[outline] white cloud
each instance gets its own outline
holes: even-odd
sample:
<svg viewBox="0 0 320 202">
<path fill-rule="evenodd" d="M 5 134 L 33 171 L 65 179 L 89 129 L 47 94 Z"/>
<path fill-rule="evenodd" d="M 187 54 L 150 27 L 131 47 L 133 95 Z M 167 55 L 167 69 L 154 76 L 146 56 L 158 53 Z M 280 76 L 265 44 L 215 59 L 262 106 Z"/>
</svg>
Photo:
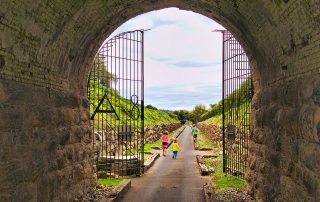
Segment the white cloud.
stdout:
<svg viewBox="0 0 320 202">
<path fill-rule="evenodd" d="M 209 104 L 217 103 L 221 98 L 221 85 L 206 85 L 208 84 L 203 85 L 197 84 L 199 85 L 192 85 L 188 84 L 186 85 L 177 85 L 173 86 L 171 85 L 161 86 L 157 86 L 145 89 L 145 96 L 146 94 L 145 103 L 150 104 L 157 106 L 158 108 L 165 109 L 175 110 L 182 109 L 192 110 L 196 104 L 205 104 L 208 108 Z"/>
<path fill-rule="evenodd" d="M 152 28 L 145 33 L 145 97 L 146 103 L 155 105 L 164 109 L 191 109 L 197 104 L 208 104 L 218 102 L 221 98 L 221 87 L 222 67 L 221 63 L 222 57 L 222 33 L 211 32 L 216 29 L 224 29 L 223 27 L 207 17 L 189 11 L 185 11 L 173 8 L 149 12 L 136 17 L 128 21 L 117 29 L 111 36 L 121 32 L 139 29 L 145 29 Z"/>
</svg>

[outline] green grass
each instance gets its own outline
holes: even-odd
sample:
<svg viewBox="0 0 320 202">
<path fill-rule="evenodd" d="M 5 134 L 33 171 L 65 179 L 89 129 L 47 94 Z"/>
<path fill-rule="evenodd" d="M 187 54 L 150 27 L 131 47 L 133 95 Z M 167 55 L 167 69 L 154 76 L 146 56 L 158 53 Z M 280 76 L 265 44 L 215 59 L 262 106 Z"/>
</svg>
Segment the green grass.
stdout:
<svg viewBox="0 0 320 202">
<path fill-rule="evenodd" d="M 240 125 L 241 122 L 249 122 L 249 114 L 246 114 L 246 111 L 247 113 L 249 103 L 247 101 L 246 103 L 242 103 L 239 107 L 239 113 L 241 116 L 241 118 L 237 120 L 239 125 Z M 222 125 L 222 113 L 219 113 L 212 117 L 204 121 L 204 122 L 208 122 L 216 124 L 218 124 Z M 231 109 L 228 110 L 230 111 L 226 111 L 225 115 L 226 117 L 226 118 L 231 115 Z"/>
<path fill-rule="evenodd" d="M 229 188 L 239 188 L 241 190 L 245 189 L 244 188 L 245 183 L 244 180 L 239 179 L 234 177 L 228 176 L 224 176 L 216 180 L 216 188 L 217 192 L 221 192 L 225 191 Z"/>
<path fill-rule="evenodd" d="M 103 178 L 97 179 L 97 184 L 105 186 L 117 186 L 121 184 L 125 178 L 124 177 L 122 178 L 117 179 L 111 178 Z"/>
<path fill-rule="evenodd" d="M 233 113 L 237 113 L 239 117 L 238 122 L 249 122 L 249 116 L 247 113 L 251 111 L 250 103 L 251 101 L 251 88 L 246 88 L 251 85 L 251 78 L 250 78 L 246 80 L 245 80 L 240 87 L 240 88 L 234 91 L 224 99 L 225 104 L 226 108 L 227 111 L 225 113 L 227 121 L 228 120 L 227 116 L 231 116 L 231 112 L 233 111 Z M 219 102 L 212 107 L 205 113 L 201 116 L 202 120 L 204 120 L 218 124 L 222 124 L 222 110 L 223 100 L 220 100 Z M 234 118 L 235 114 L 233 114 Z"/>
<path fill-rule="evenodd" d="M 225 175 L 225 173 L 223 173 L 223 157 L 224 156 L 220 155 L 218 157 L 214 159 L 210 158 L 206 158 L 205 157 L 204 162 L 207 167 L 211 167 L 214 168 L 215 172 L 210 175 L 213 177 L 213 185 L 216 191 L 219 192 L 223 192 L 230 188 L 238 188 L 242 190 L 244 189 L 245 181 L 241 179 L 231 176 Z M 214 143 L 212 141 L 208 140 L 204 134 L 201 134 L 201 139 L 198 140 L 200 147 L 209 147 L 213 148 L 214 153 L 217 153 L 223 149 L 216 147 Z"/>
<path fill-rule="evenodd" d="M 214 167 L 215 171 L 212 175 L 213 177 L 213 181 L 214 187 L 217 192 L 223 192 L 230 188 L 238 188 L 242 190 L 244 189 L 245 181 L 241 179 L 231 176 L 229 176 L 224 173 L 223 172 L 223 159 L 222 155 L 220 155 L 215 159 L 205 159 L 205 164 L 210 167 Z"/>
<path fill-rule="evenodd" d="M 214 149 L 215 147 L 216 149 L 216 146 L 213 141 L 212 141 L 207 138 L 206 138 L 205 134 L 204 134 L 201 132 L 200 131 L 197 140 L 198 138 L 198 144 L 200 148 L 203 147 L 209 147 Z"/>
<path fill-rule="evenodd" d="M 144 111 L 144 116 L 145 120 L 144 124 L 145 126 L 158 124 L 165 123 L 180 123 L 180 121 L 176 118 L 172 118 L 168 113 L 158 110 L 145 108 Z"/>
<path fill-rule="evenodd" d="M 239 116 L 239 117 L 234 124 L 241 125 L 242 122 L 247 123 L 249 122 L 250 117 L 248 113 L 251 111 L 250 103 L 251 99 L 251 90 L 246 88 L 251 84 L 251 78 L 250 78 L 243 82 L 239 89 L 236 90 L 226 97 L 224 101 L 227 106 L 227 110 L 225 113 L 226 119 L 227 121 L 232 112 L 234 117 L 236 112 Z M 213 186 L 217 192 L 222 192 L 230 188 L 238 188 L 242 190 L 244 189 L 245 181 L 239 178 L 223 174 L 223 158 L 221 154 L 215 159 L 205 159 L 205 164 L 209 167 L 213 167 L 215 170 L 215 172 L 211 174 L 213 178 Z M 209 122 L 214 124 L 218 124 L 222 125 L 222 100 L 215 105 L 209 109 L 206 113 L 202 115 L 204 122 Z M 215 153 L 222 150 L 221 148 L 217 148 L 214 144 L 207 140 L 203 134 L 199 142 L 200 147 L 207 146 L 214 148 Z"/>
<path fill-rule="evenodd" d="M 108 88 L 104 85 L 93 81 L 95 80 L 89 80 L 89 90 L 92 96 L 93 95 L 99 96 L 99 99 L 90 98 L 90 102 L 94 103 L 90 107 L 90 114 L 92 114 L 98 104 L 106 91 L 107 97 L 120 119 L 117 123 L 119 125 L 124 124 L 130 124 L 130 122 L 128 123 L 130 112 L 134 109 L 141 111 L 141 105 L 137 105 L 135 106 L 133 102 L 120 96 L 118 92 L 113 89 Z M 156 109 L 144 108 L 144 126 L 160 124 L 173 123 L 180 123 L 176 116 L 173 115 L 173 113 L 169 113 Z M 95 115 L 95 119 L 105 119 L 110 120 L 116 116 L 112 113 L 105 114 L 99 113 Z M 101 109 L 111 109 L 111 105 L 107 102 L 106 98 L 100 108 Z M 138 124 L 138 126 L 141 126 L 141 121 L 136 122 L 134 120 L 131 124 Z M 116 124 L 116 121 L 110 121 L 110 125 Z M 97 121 L 96 124 L 102 123 Z"/>
</svg>

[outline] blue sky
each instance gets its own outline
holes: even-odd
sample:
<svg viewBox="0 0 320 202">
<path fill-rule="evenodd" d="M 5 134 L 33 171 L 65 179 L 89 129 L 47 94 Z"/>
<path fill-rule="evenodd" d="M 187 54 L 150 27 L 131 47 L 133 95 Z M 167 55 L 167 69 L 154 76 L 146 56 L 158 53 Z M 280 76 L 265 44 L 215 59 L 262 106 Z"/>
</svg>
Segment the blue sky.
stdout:
<svg viewBox="0 0 320 202">
<path fill-rule="evenodd" d="M 220 25 L 206 17 L 190 11 L 180 10 L 177 8 L 169 8 L 156 11 L 149 12 L 131 19 L 119 27 L 109 38 L 121 32 L 139 29 L 151 29 L 145 33 L 145 105 L 152 104 L 158 108 L 171 110 L 184 109 L 192 110 L 196 104 L 203 104 L 208 107 L 211 104 L 216 103 L 221 99 L 222 89 L 222 33 L 212 31 L 216 29 L 225 29 Z"/>
</svg>

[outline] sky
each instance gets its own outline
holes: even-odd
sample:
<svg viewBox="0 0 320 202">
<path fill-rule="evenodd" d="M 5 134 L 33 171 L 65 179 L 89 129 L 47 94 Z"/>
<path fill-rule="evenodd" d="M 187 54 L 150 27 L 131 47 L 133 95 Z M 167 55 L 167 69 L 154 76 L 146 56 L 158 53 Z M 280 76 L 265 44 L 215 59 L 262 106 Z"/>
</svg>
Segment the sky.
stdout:
<svg viewBox="0 0 320 202">
<path fill-rule="evenodd" d="M 145 76 L 144 80 L 145 86 L 145 105 L 150 104 L 160 109 L 175 110 L 184 109 L 191 110 L 198 104 L 203 104 L 208 108 L 210 104 L 218 103 L 222 96 L 222 33 L 213 31 L 224 29 L 223 27 L 214 21 L 202 15 L 190 11 L 180 10 L 177 8 L 168 8 L 143 14 L 131 19 L 122 25 L 111 34 L 110 38 L 118 33 L 140 29 L 151 29 L 145 32 L 145 37 L 144 46 Z"/>
</svg>

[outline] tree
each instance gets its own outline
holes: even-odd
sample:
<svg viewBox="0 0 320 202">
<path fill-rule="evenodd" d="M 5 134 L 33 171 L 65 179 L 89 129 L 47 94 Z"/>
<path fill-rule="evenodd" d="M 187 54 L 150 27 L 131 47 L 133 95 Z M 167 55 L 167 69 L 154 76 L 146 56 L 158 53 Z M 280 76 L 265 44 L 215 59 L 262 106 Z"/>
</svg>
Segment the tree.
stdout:
<svg viewBox="0 0 320 202">
<path fill-rule="evenodd" d="M 144 107 L 146 108 L 156 110 L 158 110 L 156 107 L 150 104 Z"/>
<path fill-rule="evenodd" d="M 107 87 L 111 87 L 112 82 L 113 83 L 116 83 L 117 81 L 116 75 L 113 74 L 107 71 L 107 66 L 105 65 L 104 58 L 102 57 L 96 57 L 94 61 L 94 66 L 92 70 L 91 71 L 91 77 L 98 79 L 100 83 L 106 86 Z"/>
<path fill-rule="evenodd" d="M 210 108 L 214 108 L 217 104 L 210 104 L 210 106 L 209 104 Z"/>
<path fill-rule="evenodd" d="M 207 112 L 205 105 L 201 104 L 197 104 L 199 105 L 196 105 L 194 109 L 190 112 L 190 117 L 193 122 L 196 123 L 202 120 L 201 118 L 201 114 L 202 115 Z"/>
<path fill-rule="evenodd" d="M 177 115 L 178 120 L 179 119 L 181 123 L 185 123 L 188 119 L 189 121 L 189 112 L 186 110 L 177 110 L 173 112 L 173 113 Z"/>
</svg>

